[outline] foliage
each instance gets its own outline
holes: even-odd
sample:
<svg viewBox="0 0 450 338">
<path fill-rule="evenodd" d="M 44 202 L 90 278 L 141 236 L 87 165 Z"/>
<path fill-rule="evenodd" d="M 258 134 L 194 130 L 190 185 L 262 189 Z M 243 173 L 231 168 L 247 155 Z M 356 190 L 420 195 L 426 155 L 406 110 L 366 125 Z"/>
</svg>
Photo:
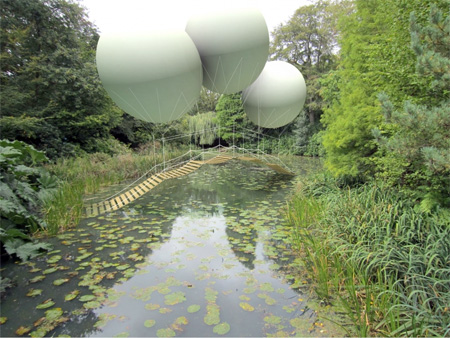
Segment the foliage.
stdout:
<svg viewBox="0 0 450 338">
<path fill-rule="evenodd" d="M 232 143 L 234 135 L 234 131 L 238 128 L 248 128 L 251 123 L 246 116 L 243 106 L 240 92 L 235 94 L 225 94 L 220 97 L 217 104 L 216 109 L 216 118 L 215 122 L 219 127 L 218 136 L 222 139 L 228 143 Z"/>
<path fill-rule="evenodd" d="M 22 140 L 34 145 L 38 148 L 46 150 L 48 156 L 53 157 L 77 153 L 77 147 L 82 149 L 89 148 L 93 139 L 107 138 L 110 129 L 119 123 L 122 113 L 107 96 L 100 83 L 94 62 L 96 44 L 99 36 L 94 26 L 86 20 L 84 9 L 70 0 L 29 0 L 19 1 L 7 0 L 2 2 L 1 11 L 1 74 L 2 108 L 1 133 L 4 138 Z"/>
<path fill-rule="evenodd" d="M 213 112 L 209 112 L 207 113 L 199 114 L 188 117 L 189 129 L 189 133 L 193 136 L 193 140 L 195 144 L 200 145 L 212 145 L 216 139 L 218 131 L 217 126 L 215 122 L 215 118 L 216 114 Z"/>
<path fill-rule="evenodd" d="M 400 2 L 392 0 L 378 1 L 369 1 L 355 0 L 355 11 L 341 20 L 341 39 L 340 66 L 336 73 L 338 80 L 339 95 L 328 93 L 328 97 L 332 99 L 321 120 L 326 127 L 323 137 L 323 141 L 327 156 L 326 167 L 336 175 L 365 176 L 370 178 L 376 169 L 374 162 L 380 154 L 371 129 L 377 128 L 382 131 L 389 127 L 384 124 L 377 96 L 380 91 L 386 92 L 390 97 L 395 107 L 407 99 L 419 100 L 423 97 L 425 85 L 428 80 L 415 73 L 416 56 L 405 42 L 409 35 L 409 16 L 412 11 L 416 11 L 422 23 L 430 5 L 421 1 Z"/>
<path fill-rule="evenodd" d="M 340 303 L 358 328 L 359 335 L 428 336 L 445 336 L 449 334 L 450 317 L 447 306 L 450 301 L 450 290 L 448 282 L 450 275 L 448 264 L 450 249 L 448 238 L 450 234 L 450 215 L 447 210 L 434 214 L 426 214 L 415 210 L 412 203 L 400 193 L 381 184 L 369 184 L 353 189 L 339 189 L 335 180 L 322 178 L 305 180 L 298 193 L 288 205 L 287 216 L 293 228 L 294 240 L 302 251 L 311 275 L 316 280 L 316 293 L 326 301 Z"/>
<path fill-rule="evenodd" d="M 442 12 L 435 6 L 431 8 L 429 24 L 423 28 L 417 23 L 416 15 L 412 12 L 412 47 L 417 55 L 417 69 L 420 75 L 433 78 L 426 94 L 430 99 L 427 105 L 414 103 L 406 100 L 402 111 L 396 110 L 386 94 L 381 94 L 379 98 L 381 102 L 386 121 L 390 128 L 383 134 L 379 129 L 374 132 L 384 156 L 379 162 L 379 176 L 388 180 L 393 184 L 400 184 L 415 191 L 413 197 L 423 199 L 421 206 L 426 212 L 439 205 L 450 206 L 450 131 L 450 100 L 449 96 L 450 78 L 450 51 L 444 47 L 450 43 L 450 15 L 444 17 Z"/>
<path fill-rule="evenodd" d="M 45 230 L 47 226 L 46 222 L 42 219 L 41 210 L 43 202 L 51 198 L 57 187 L 56 179 L 48 174 L 44 169 L 35 167 L 47 160 L 44 154 L 31 146 L 19 141 L 12 142 L 5 140 L 0 140 L 0 198 L 0 205 L 1 227 L 0 239 L 2 246 L 10 255 L 15 254 L 20 258 L 24 260 L 34 256 L 43 248 L 49 248 L 44 244 L 26 243 L 29 239 L 28 234 L 33 233 L 41 229 Z"/>
<path fill-rule="evenodd" d="M 215 110 L 218 101 L 221 95 L 208 89 L 204 87 L 202 87 L 200 94 L 200 96 L 196 104 L 191 110 L 188 114 L 191 115 L 196 115 L 206 113 L 208 113 Z"/>
</svg>

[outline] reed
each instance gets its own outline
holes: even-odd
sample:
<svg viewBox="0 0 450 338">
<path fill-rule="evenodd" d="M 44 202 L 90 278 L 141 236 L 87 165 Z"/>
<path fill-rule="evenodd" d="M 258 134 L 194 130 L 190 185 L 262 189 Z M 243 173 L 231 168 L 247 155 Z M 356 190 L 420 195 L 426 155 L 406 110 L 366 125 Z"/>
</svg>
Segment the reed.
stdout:
<svg viewBox="0 0 450 338">
<path fill-rule="evenodd" d="M 312 179 L 304 183 L 297 195 L 290 202 L 287 209 L 287 220 L 293 227 L 293 242 L 304 251 L 303 256 L 316 282 L 315 289 L 318 296 L 330 302 L 340 303 L 354 324 L 359 336 L 376 335 L 399 336 L 445 336 L 450 334 L 450 239 L 450 221 L 449 212 L 445 210 L 435 214 L 427 214 L 418 210 L 411 201 L 406 200 L 399 192 L 386 188 L 381 184 L 369 184 L 354 188 L 340 188 L 334 180 Z M 312 205 L 321 205 L 320 217 L 310 217 Z M 305 212 L 305 216 L 298 215 Z"/>
<path fill-rule="evenodd" d="M 138 153 L 129 153 L 113 156 L 101 153 L 90 154 L 83 157 L 62 159 L 52 165 L 48 166 L 48 170 L 60 179 L 59 190 L 49 199 L 44 203 L 44 218 L 47 224 L 46 231 L 48 235 L 53 235 L 77 225 L 82 217 L 83 195 L 95 193 L 102 187 L 128 180 L 137 178 L 149 171 L 155 165 L 183 155 L 189 148 L 176 148 L 168 147 L 163 153 L 160 147 L 157 152 L 151 151 L 155 148 L 149 147 L 149 149 Z"/>
</svg>

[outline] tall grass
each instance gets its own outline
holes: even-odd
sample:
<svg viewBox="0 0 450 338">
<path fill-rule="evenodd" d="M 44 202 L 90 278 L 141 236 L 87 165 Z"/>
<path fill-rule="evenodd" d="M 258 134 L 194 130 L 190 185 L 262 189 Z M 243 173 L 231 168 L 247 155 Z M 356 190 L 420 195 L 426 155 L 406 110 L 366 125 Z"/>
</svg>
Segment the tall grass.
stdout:
<svg viewBox="0 0 450 338">
<path fill-rule="evenodd" d="M 59 190 L 53 197 L 45 202 L 44 209 L 44 217 L 47 224 L 46 232 L 50 235 L 54 235 L 78 224 L 82 216 L 83 200 L 83 195 L 97 192 L 101 187 L 122 182 L 129 179 L 135 179 L 149 171 L 155 164 L 159 164 L 182 155 L 190 149 L 183 147 L 177 148 L 167 147 L 164 152 L 159 148 L 155 153 L 153 147 L 138 153 L 129 153 L 113 156 L 102 153 L 95 153 L 82 157 L 61 159 L 55 164 L 48 166 L 48 170 L 60 179 Z"/>
<path fill-rule="evenodd" d="M 450 219 L 448 209 L 435 214 L 426 214 L 413 207 L 413 203 L 402 198 L 400 193 L 376 184 L 369 184 L 350 189 L 340 189 L 329 180 L 317 180 L 304 185 L 288 205 L 287 218 L 293 227 L 293 237 L 298 249 L 302 251 L 311 275 L 315 278 L 317 295 L 329 302 L 336 302 L 343 306 L 361 336 L 375 335 L 398 336 L 450 336 Z"/>
</svg>

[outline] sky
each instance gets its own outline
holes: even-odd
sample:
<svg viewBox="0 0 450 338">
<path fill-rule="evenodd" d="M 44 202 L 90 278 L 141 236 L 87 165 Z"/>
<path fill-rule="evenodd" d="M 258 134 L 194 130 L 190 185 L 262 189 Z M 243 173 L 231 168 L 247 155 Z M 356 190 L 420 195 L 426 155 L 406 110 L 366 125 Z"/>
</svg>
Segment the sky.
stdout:
<svg viewBox="0 0 450 338">
<path fill-rule="evenodd" d="M 264 16 L 270 33 L 281 23 L 285 23 L 294 13 L 297 8 L 306 5 L 311 4 L 314 0 L 79 0 L 79 3 L 87 9 L 90 21 L 94 23 L 99 29 L 101 33 L 137 31 L 158 28 L 158 29 L 175 28 L 184 29 L 187 21 L 191 15 L 211 10 L 214 11 L 229 8 L 237 8 L 247 7 L 258 8 Z"/>
</svg>

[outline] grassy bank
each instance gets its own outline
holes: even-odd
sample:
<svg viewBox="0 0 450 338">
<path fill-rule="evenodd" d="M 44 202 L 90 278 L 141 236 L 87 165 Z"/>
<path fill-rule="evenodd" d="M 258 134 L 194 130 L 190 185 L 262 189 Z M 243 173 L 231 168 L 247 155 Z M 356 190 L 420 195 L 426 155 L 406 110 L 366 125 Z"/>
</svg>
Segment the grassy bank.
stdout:
<svg viewBox="0 0 450 338">
<path fill-rule="evenodd" d="M 369 184 L 356 188 L 340 188 L 333 179 L 323 175 L 318 178 L 312 178 L 299 185 L 299 190 L 287 206 L 287 219 L 293 227 L 293 236 L 298 252 L 302 256 L 309 275 L 314 281 L 316 294 L 325 302 L 342 306 L 356 328 L 358 336 L 450 336 L 450 210 L 441 210 L 433 214 L 420 212 L 402 194 L 380 184 Z"/>
<path fill-rule="evenodd" d="M 164 153 L 159 148 L 154 154 L 153 150 L 122 154 L 114 156 L 98 153 L 76 158 L 62 159 L 55 164 L 48 166 L 47 169 L 60 180 L 59 189 L 52 199 L 45 201 L 44 210 L 44 218 L 47 224 L 46 233 L 53 235 L 66 229 L 77 225 L 82 215 L 83 195 L 94 193 L 101 187 L 140 177 L 156 165 L 178 157 L 186 153 L 190 149 L 185 147 L 172 148 L 166 147 Z"/>
</svg>

